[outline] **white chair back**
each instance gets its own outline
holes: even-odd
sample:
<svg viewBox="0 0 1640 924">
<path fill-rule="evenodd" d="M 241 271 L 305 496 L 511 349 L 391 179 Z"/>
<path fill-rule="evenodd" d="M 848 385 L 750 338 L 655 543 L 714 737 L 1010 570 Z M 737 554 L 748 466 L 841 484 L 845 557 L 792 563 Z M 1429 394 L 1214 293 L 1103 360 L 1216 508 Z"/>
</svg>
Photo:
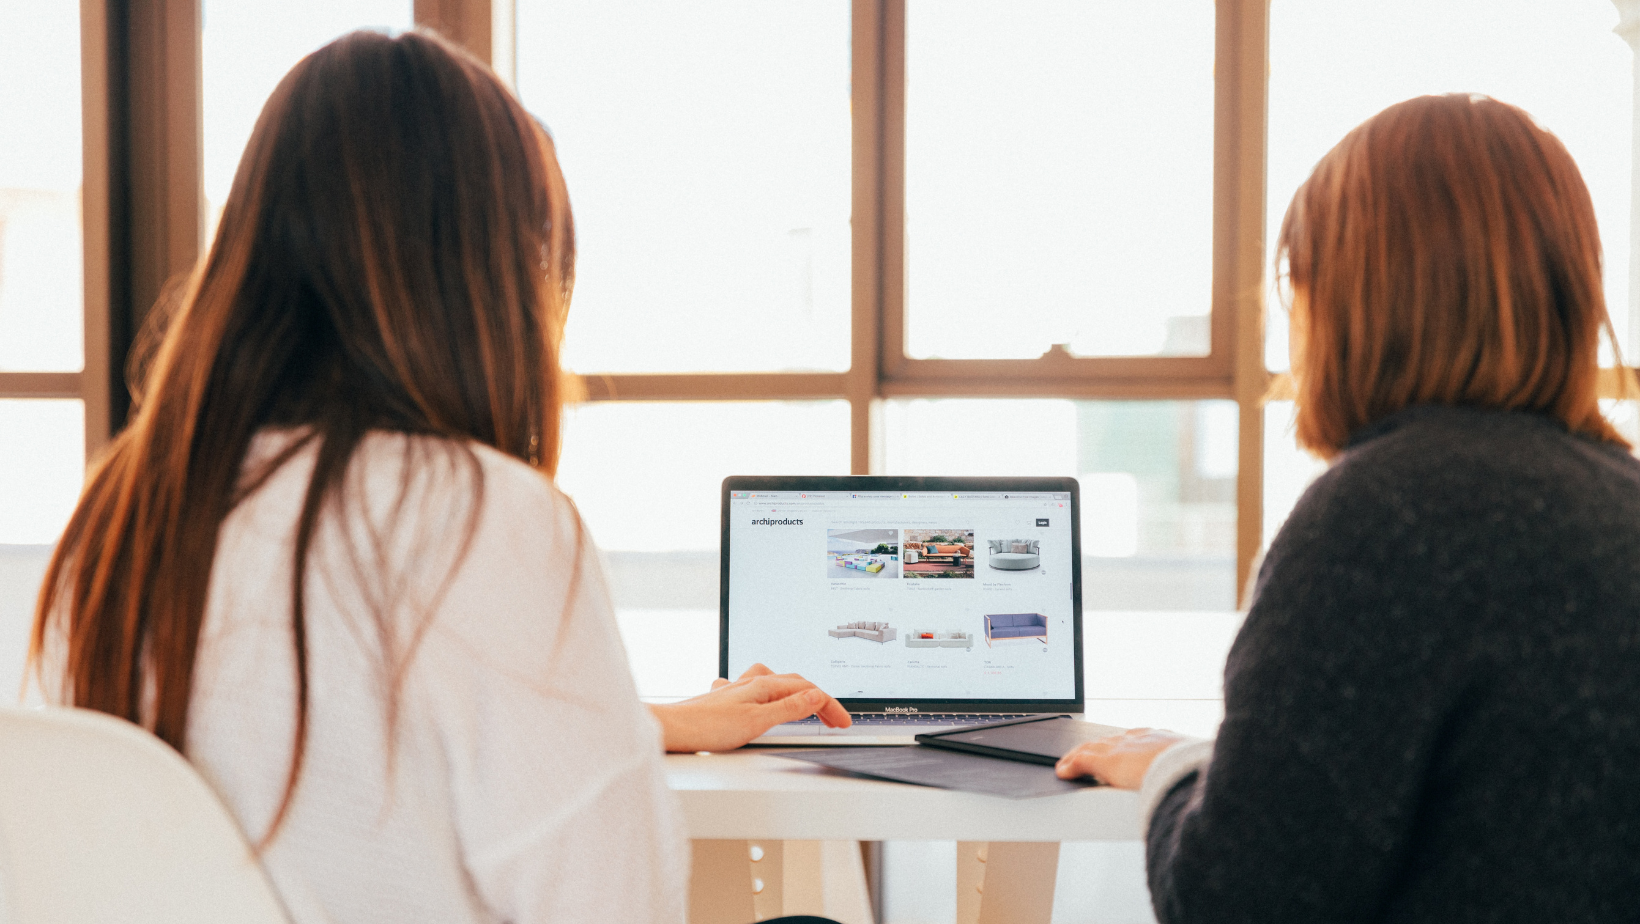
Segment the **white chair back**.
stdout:
<svg viewBox="0 0 1640 924">
<path fill-rule="evenodd" d="M 99 712 L 62 709 L 0 709 L 0 923 L 20 924 L 287 924 L 287 919 L 256 858 L 236 824 L 212 790 L 177 752 L 140 728 Z"/>
</svg>

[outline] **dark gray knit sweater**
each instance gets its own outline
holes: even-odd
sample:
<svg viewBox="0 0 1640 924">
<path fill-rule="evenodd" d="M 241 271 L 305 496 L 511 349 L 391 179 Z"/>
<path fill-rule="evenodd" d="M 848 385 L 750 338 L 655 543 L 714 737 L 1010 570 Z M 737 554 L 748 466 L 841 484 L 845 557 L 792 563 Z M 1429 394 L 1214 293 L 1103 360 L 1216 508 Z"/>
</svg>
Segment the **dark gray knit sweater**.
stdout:
<svg viewBox="0 0 1640 924">
<path fill-rule="evenodd" d="M 1162 922 L 1640 922 L 1640 464 L 1620 448 L 1581 438 L 1540 414 L 1419 406 L 1369 428 L 1304 495 L 1266 555 L 1250 613 L 1229 655 L 1225 677 L 1225 718 L 1209 765 L 1186 778 L 1161 801 L 1148 830 L 1148 871 L 1156 913 Z"/>
</svg>

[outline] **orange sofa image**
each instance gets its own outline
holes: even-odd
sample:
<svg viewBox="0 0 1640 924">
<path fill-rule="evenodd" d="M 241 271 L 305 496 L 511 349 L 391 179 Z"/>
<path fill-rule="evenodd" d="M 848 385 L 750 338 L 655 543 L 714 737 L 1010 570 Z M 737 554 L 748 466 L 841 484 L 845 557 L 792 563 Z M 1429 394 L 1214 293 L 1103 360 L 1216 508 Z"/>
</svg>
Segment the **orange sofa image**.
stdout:
<svg viewBox="0 0 1640 924">
<path fill-rule="evenodd" d="M 973 578 L 975 561 L 975 533 L 971 528 L 956 529 L 935 529 L 905 530 L 902 560 L 902 576 L 906 578 Z"/>
</svg>

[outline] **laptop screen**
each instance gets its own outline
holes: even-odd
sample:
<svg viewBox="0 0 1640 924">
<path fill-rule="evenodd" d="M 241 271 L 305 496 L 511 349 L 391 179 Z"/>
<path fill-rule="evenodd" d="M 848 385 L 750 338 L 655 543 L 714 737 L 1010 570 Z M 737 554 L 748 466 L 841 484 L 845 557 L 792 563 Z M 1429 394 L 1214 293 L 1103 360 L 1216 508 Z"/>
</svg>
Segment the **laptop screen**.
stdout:
<svg viewBox="0 0 1640 924">
<path fill-rule="evenodd" d="M 798 672 L 844 702 L 1080 703 L 1080 591 L 1075 480 L 830 478 L 813 479 L 731 478 L 724 483 L 723 666 L 733 678 L 758 661 L 781 673 Z"/>
</svg>

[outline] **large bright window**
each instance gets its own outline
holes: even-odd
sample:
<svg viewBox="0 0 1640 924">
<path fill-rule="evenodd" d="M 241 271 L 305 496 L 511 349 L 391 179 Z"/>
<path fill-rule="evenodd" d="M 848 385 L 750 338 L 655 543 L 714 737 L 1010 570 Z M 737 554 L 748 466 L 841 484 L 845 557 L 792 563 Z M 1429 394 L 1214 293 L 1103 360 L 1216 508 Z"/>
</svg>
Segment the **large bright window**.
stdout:
<svg viewBox="0 0 1640 924">
<path fill-rule="evenodd" d="M 79 18 L 76 4 L 15 4 L 0 8 L 0 85 L 13 89 L 0 94 L 0 371 L 76 371 L 82 366 L 82 291 L 80 207 L 81 158 Z"/>
<path fill-rule="evenodd" d="M 1274 236 L 1287 202 L 1316 160 L 1351 128 L 1390 103 L 1423 93 L 1484 92 L 1524 107 L 1568 144 L 1593 192 L 1604 241 L 1608 297 L 1624 353 L 1640 354 L 1629 315 L 1633 61 L 1608 0 L 1465 0 L 1342 5 L 1285 0 L 1200 3 L 922 0 L 877 4 L 724 1 L 687 4 L 520 0 L 517 53 L 521 96 L 554 129 L 583 235 L 581 270 L 565 353 L 599 400 L 846 399 L 850 470 L 857 472 L 1055 471 L 1080 476 L 1092 511 L 1088 549 L 1117 551 L 1089 567 L 1128 562 L 1099 606 L 1233 606 L 1247 572 L 1320 465 L 1293 446 L 1290 403 L 1264 407 L 1268 374 L 1286 371 L 1286 313 L 1272 303 L 1264 339 L 1248 344 L 1239 317 L 1265 309 Z M 1165 446 L 1169 452 L 1139 460 L 1133 446 Z M 1164 569 L 1146 584 L 1137 563 Z"/>
<path fill-rule="evenodd" d="M 1268 240 L 1271 253 L 1287 205 L 1318 159 L 1356 125 L 1392 103 L 1420 95 L 1465 92 L 1482 93 L 1521 107 L 1561 139 L 1577 162 L 1593 199 L 1602 241 L 1607 302 L 1625 364 L 1640 360 L 1631 279 L 1631 222 L 1633 54 L 1627 43 L 1612 31 L 1618 17 L 1611 0 L 1459 0 L 1383 0 L 1370 4 L 1317 3 L 1306 0 L 1273 0 L 1270 21 Z M 1319 466 L 1293 446 L 1290 403 L 1272 407 L 1266 423 L 1264 537 L 1271 538 Z M 1289 366 L 1286 313 L 1272 296 L 1265 360 L 1271 371 Z"/>
<path fill-rule="evenodd" d="M 519 94 L 553 132 L 575 210 L 578 250 L 575 302 L 566 339 L 566 363 L 581 372 L 701 372 L 847 369 L 850 361 L 850 7 L 844 0 L 740 0 L 699 3 L 539 0 L 518 5 Z"/>
<path fill-rule="evenodd" d="M 282 77 L 303 57 L 344 33 L 363 28 L 400 33 L 413 26 L 411 0 L 281 0 L 277 4 L 250 0 L 202 0 L 203 165 L 207 240 L 211 239 L 243 151 L 263 105 Z"/>
<path fill-rule="evenodd" d="M 1567 144 L 1591 189 L 1604 245 L 1606 291 L 1625 364 L 1640 359 L 1640 287 L 1632 284 L 1634 60 L 1612 0 L 1185 0 L 288 0 L 201 0 L 199 45 L 135 28 L 126 66 L 80 24 L 113 0 L 0 4 L 0 546 L 0 589 L 0 602 L 28 600 L 78 493 L 86 450 L 107 440 L 108 381 L 121 379 L 121 327 L 149 307 L 121 302 L 119 272 L 165 280 L 193 258 L 186 241 L 160 259 L 133 243 L 133 228 L 211 232 L 264 99 L 300 57 L 353 28 L 403 30 L 434 16 L 454 41 L 471 32 L 554 136 L 576 214 L 580 259 L 564 354 L 591 399 L 569 410 L 559 484 L 575 498 L 604 554 L 612 597 L 641 693 L 657 697 L 697 693 L 716 669 L 718 482 L 727 474 L 1056 474 L 1081 481 L 1090 693 L 1107 718 L 1210 732 L 1218 718 L 1217 677 L 1246 575 L 1322 465 L 1293 445 L 1285 314 L 1272 298 L 1270 257 L 1284 208 L 1315 162 L 1351 128 L 1393 102 L 1424 93 L 1481 92 L 1523 107 Z M 1148 920 L 1137 853 L 1115 902 L 1093 878 L 1077 899 L 1061 884 L 1061 916 Z M 196 78 L 201 119 L 116 108 L 161 73 L 168 93 Z M 203 163 L 154 178 L 141 158 L 197 148 Z M 117 174 L 133 201 L 180 216 L 119 216 L 106 180 Z M 0 606 L 0 656 L 22 645 L 25 610 Z M 102 118 L 131 137 L 87 151 L 92 143 Z M 1637 432 L 1634 407 L 1607 402 L 1627 433 Z M 126 4 L 133 25 L 166 18 Z M 1167 651 L 1154 663 L 1111 653 Z"/>
<path fill-rule="evenodd" d="M 906 21 L 906 123 L 907 355 L 918 358 L 1035 358 L 1060 342 L 1079 355 L 1206 355 L 1209 350 L 1208 308 L 1211 290 L 1214 17 L 1210 5 L 1121 0 L 1000 4 L 986 0 L 911 0 Z"/>
<path fill-rule="evenodd" d="M 1604 251 L 1607 300 L 1627 362 L 1635 362 L 1630 302 L 1630 252 L 1633 70 L 1631 48 L 1613 30 L 1618 12 L 1610 0 L 1377 0 L 1371 4 L 1273 0 L 1270 25 L 1268 239 L 1272 248 L 1289 200 L 1319 158 L 1356 125 L 1390 104 L 1424 94 L 1481 93 L 1521 107 L 1561 139 L 1577 162 L 1593 198 Z M 1287 368 L 1285 315 L 1277 310 L 1273 318 L 1267 360 L 1271 369 Z"/>
<path fill-rule="evenodd" d="M 0 544 L 42 545 L 54 543 L 71 514 L 81 488 L 84 455 L 83 406 L 80 400 L 35 398 L 0 400 L 0 494 Z"/>
<path fill-rule="evenodd" d="M 574 499 L 603 556 L 615 609 L 642 696 L 689 696 L 701 691 L 718 670 L 717 631 L 719 597 L 720 483 L 732 474 L 848 474 L 848 406 L 840 401 L 801 402 L 603 402 L 569 409 L 557 482 Z"/>
<path fill-rule="evenodd" d="M 1264 405 L 1287 366 L 1284 311 L 1267 309 L 1273 237 L 1288 200 L 1318 158 L 1348 130 L 1386 105 L 1421 93 L 1482 92 L 1522 106 L 1567 143 L 1592 190 L 1604 244 L 1606 291 L 1626 361 L 1640 354 L 1631 258 L 1634 61 L 1610 0 L 1386 0 L 1376 4 L 1241 0 L 1163 5 L 1135 0 L 885 0 L 879 4 L 838 0 L 445 0 L 305 0 L 282 4 L 204 0 L 199 11 L 200 132 L 169 116 L 156 130 L 202 148 L 198 204 L 209 234 L 263 100 L 299 57 L 352 28 L 412 29 L 417 8 L 453 31 L 487 28 L 507 79 L 554 134 L 577 214 L 581 259 L 564 355 L 593 400 L 575 416 L 599 444 L 568 449 L 565 472 L 613 555 L 707 553 L 713 512 L 677 500 L 678 522 L 639 541 L 595 482 L 620 460 L 660 461 L 694 493 L 718 476 L 685 475 L 691 453 L 711 453 L 729 417 L 776 409 L 764 427 L 794 426 L 790 457 L 717 453 L 714 472 L 797 469 L 857 472 L 1054 470 L 1083 479 L 1090 567 L 1126 567 L 1095 606 L 1231 606 L 1253 561 L 1319 466 L 1292 446 L 1290 404 Z M 30 473 L 108 435 L 84 433 L 123 357 L 86 354 L 87 337 L 120 338 L 118 317 L 86 325 L 84 279 L 109 277 L 109 265 L 84 266 L 83 209 L 81 111 L 80 6 L 38 3 L 0 12 L 0 79 L 29 91 L 0 94 L 0 397 L 11 402 L 14 483 L 0 486 L 0 538 L 48 541 L 59 529 L 78 478 Z M 688 421 L 696 449 L 660 456 L 649 433 Z M 155 201 L 186 209 L 187 182 Z M 1133 576 L 1139 564 L 1162 569 L 1149 585 Z"/>
<path fill-rule="evenodd" d="M 82 233 L 81 215 L 80 22 L 77 3 L 0 5 L 0 85 L 8 89 L 0 94 L 0 395 L 31 392 L 41 378 L 12 378 L 3 373 L 78 373 L 84 365 Z M 0 544 L 51 543 L 62 529 L 80 488 L 85 418 L 81 401 L 34 397 L 0 400 Z"/>
</svg>

